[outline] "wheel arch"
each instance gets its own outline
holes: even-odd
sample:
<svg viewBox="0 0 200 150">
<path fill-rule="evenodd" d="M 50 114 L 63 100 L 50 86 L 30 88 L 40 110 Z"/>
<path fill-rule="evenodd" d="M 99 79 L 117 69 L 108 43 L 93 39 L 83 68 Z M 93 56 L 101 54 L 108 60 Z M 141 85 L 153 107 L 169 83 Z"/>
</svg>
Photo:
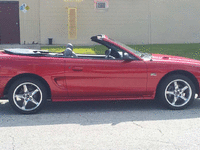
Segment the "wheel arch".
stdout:
<svg viewBox="0 0 200 150">
<path fill-rule="evenodd" d="M 35 74 L 27 73 L 23 73 L 25 74 L 20 74 L 16 76 L 9 80 L 9 81 L 6 85 L 5 90 L 4 88 L 4 93 L 2 94 L 7 95 L 8 93 L 8 91 L 12 84 L 17 80 L 21 78 L 28 77 L 30 77 L 38 80 L 43 83 L 44 87 L 45 86 L 47 90 L 47 98 L 50 99 L 51 97 L 51 92 L 49 84 L 47 83 L 45 79 L 42 78 L 42 77 Z"/>
<path fill-rule="evenodd" d="M 190 80 L 191 78 L 191 80 L 195 86 L 195 92 L 198 93 L 199 93 L 199 85 L 198 81 L 195 76 L 191 73 L 187 71 L 181 70 L 175 70 L 177 71 L 172 71 L 168 73 L 163 77 L 162 78 L 159 82 L 156 89 L 156 96 L 157 94 L 158 88 L 159 88 L 164 80 L 168 77 L 172 75 L 176 75 L 180 74 L 185 76 L 189 78 Z"/>
</svg>

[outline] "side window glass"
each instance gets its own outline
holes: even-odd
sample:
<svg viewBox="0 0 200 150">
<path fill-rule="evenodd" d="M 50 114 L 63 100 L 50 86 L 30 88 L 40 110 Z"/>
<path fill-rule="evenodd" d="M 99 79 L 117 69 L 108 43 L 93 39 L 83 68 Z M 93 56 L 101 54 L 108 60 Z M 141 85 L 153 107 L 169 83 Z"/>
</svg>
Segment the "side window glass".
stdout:
<svg viewBox="0 0 200 150">
<path fill-rule="evenodd" d="M 93 46 L 89 47 L 90 46 L 82 47 L 75 47 L 74 50 L 75 54 L 76 52 L 77 58 L 84 59 L 105 59 L 105 55 L 106 51 L 107 50 L 109 49 L 105 46 L 101 45 L 97 45 Z"/>
<path fill-rule="evenodd" d="M 119 48 L 120 48 L 114 45 L 110 45 L 110 47 L 112 47 L 113 55 L 115 55 L 115 57 L 116 59 L 124 59 L 124 54 L 127 53 L 130 59 L 137 60 L 137 58 L 134 57 L 134 56 L 126 52 L 126 51 L 123 50 L 124 50 Z M 120 56 L 117 56 L 117 52 Z M 117 56 L 117 57 L 116 57 Z"/>
<path fill-rule="evenodd" d="M 124 60 L 124 53 L 128 53 L 127 52 L 114 45 L 106 45 L 108 46 L 100 45 L 101 44 L 97 45 L 89 47 L 90 46 L 82 47 L 74 47 L 73 52 L 75 56 L 71 57 L 73 58 L 86 59 L 94 59 L 111 60 Z M 136 58 L 130 54 L 129 53 L 130 58 L 134 60 Z M 69 54 L 65 52 L 64 54 L 68 55 L 66 54 Z"/>
</svg>

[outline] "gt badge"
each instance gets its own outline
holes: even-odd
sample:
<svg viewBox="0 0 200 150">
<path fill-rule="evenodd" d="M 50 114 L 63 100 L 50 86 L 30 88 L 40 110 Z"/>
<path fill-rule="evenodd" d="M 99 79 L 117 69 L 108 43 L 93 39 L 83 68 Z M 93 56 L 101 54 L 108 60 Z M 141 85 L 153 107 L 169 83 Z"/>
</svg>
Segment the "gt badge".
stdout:
<svg viewBox="0 0 200 150">
<path fill-rule="evenodd" d="M 156 73 L 152 73 L 149 75 L 153 76 L 157 76 L 157 74 Z"/>
</svg>

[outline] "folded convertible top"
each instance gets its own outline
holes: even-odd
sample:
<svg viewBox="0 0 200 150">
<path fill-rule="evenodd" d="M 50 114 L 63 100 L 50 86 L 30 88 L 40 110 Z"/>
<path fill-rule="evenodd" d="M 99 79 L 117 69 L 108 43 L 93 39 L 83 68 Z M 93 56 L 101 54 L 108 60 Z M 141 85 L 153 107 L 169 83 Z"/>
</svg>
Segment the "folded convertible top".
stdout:
<svg viewBox="0 0 200 150">
<path fill-rule="evenodd" d="M 29 49 L 21 49 L 18 48 L 14 49 L 4 49 L 5 52 L 9 54 L 25 55 L 43 55 L 49 53 L 49 51 L 47 50 L 43 50 Z"/>
</svg>

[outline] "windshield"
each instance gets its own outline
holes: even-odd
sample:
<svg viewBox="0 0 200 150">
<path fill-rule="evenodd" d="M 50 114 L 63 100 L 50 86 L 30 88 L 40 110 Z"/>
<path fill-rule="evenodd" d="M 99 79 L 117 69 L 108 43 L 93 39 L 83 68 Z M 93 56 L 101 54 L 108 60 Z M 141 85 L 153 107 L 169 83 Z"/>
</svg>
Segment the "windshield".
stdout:
<svg viewBox="0 0 200 150">
<path fill-rule="evenodd" d="M 114 42 L 127 49 L 135 54 L 140 57 L 144 56 L 142 55 L 144 54 L 140 52 L 135 50 L 136 49 L 133 49 L 130 47 L 124 44 L 117 41 L 113 40 Z"/>
</svg>

